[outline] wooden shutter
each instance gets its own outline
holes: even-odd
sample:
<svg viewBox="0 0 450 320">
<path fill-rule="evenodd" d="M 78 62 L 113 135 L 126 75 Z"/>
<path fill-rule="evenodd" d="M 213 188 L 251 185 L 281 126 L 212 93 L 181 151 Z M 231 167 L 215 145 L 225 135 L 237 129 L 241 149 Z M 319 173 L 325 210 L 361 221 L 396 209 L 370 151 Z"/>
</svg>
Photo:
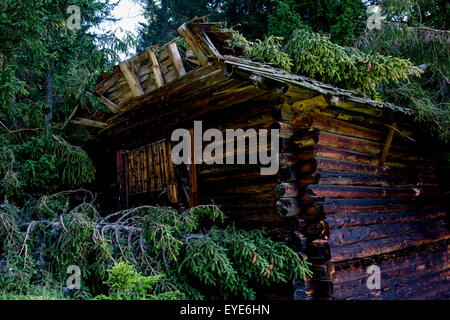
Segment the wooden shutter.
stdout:
<svg viewBox="0 0 450 320">
<path fill-rule="evenodd" d="M 125 172 L 119 178 L 126 184 L 125 188 L 128 195 L 133 195 L 166 191 L 169 199 L 171 203 L 177 203 L 178 201 L 176 180 L 174 166 L 171 160 L 171 146 L 170 142 L 164 139 L 131 151 L 122 152 L 122 158 L 123 164 L 121 164 Z M 118 166 L 119 169 L 119 161 Z"/>
</svg>

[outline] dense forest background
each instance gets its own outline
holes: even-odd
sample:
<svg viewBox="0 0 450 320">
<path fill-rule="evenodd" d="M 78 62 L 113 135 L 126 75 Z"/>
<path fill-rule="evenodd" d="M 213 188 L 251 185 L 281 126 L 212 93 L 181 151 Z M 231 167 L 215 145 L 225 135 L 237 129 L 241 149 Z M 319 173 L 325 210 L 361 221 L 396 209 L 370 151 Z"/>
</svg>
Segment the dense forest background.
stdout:
<svg viewBox="0 0 450 320">
<path fill-rule="evenodd" d="M 236 31 L 240 41 L 248 47 L 251 57 L 269 61 L 294 72 L 319 77 L 322 81 L 341 86 L 352 83 L 350 88 L 372 97 L 412 109 L 425 134 L 433 136 L 443 167 L 449 167 L 449 84 L 449 39 L 450 1 L 446 0 L 137 0 L 143 7 L 147 23 L 141 25 L 137 39 L 130 36 L 118 40 L 111 31 L 103 34 L 92 32 L 93 28 L 110 19 L 110 13 L 117 2 L 110 0 L 37 0 L 27 1 L 3 0 L 0 9 L 0 198 L 0 286 L 6 296 L 29 295 L 30 290 L 37 290 L 42 297 L 43 283 L 57 283 L 59 288 L 67 265 L 83 261 L 109 261 L 99 266 L 86 263 L 82 271 L 85 276 L 98 279 L 86 285 L 85 298 L 104 291 L 105 287 L 113 288 L 109 295 L 118 298 L 177 298 L 181 292 L 187 296 L 208 297 L 208 293 L 201 293 L 195 288 L 199 281 L 214 286 L 213 277 L 207 278 L 205 274 L 227 274 L 235 279 L 230 287 L 223 283 L 222 297 L 254 296 L 250 283 L 254 281 L 269 284 L 268 278 L 254 279 L 254 275 L 267 267 L 263 260 L 256 262 L 253 274 L 231 268 L 232 262 L 247 254 L 253 260 L 255 242 L 274 250 L 279 244 L 264 241 L 259 234 L 248 234 L 235 230 L 203 231 L 203 248 L 227 248 L 238 245 L 237 239 L 248 246 L 246 252 L 236 251 L 227 264 L 218 265 L 223 257 L 215 255 L 207 262 L 195 262 L 194 256 L 180 249 L 186 242 L 186 232 L 199 228 L 194 221 L 171 219 L 162 222 L 168 228 L 148 236 L 147 241 L 157 243 L 166 239 L 164 244 L 155 247 L 164 251 L 173 245 L 181 260 L 164 263 L 164 268 L 172 270 L 166 281 L 159 280 L 160 255 L 154 252 L 146 258 L 132 258 L 134 248 L 120 255 L 128 263 L 114 264 L 119 258 L 112 253 L 118 246 L 108 246 L 109 240 L 104 238 L 92 242 L 102 209 L 83 191 L 81 196 L 78 188 L 90 188 L 95 179 L 95 168 L 82 147 L 92 133 L 88 130 L 71 125 L 69 121 L 78 109 L 102 109 L 92 94 L 96 78 L 118 62 L 120 54 L 161 44 L 177 37 L 176 27 L 196 16 L 207 16 L 210 21 L 222 21 L 225 26 Z M 373 59 L 374 67 L 366 69 L 359 81 L 338 81 L 340 71 L 326 67 L 332 65 L 342 66 L 367 57 Z M 271 261 L 270 255 L 260 255 L 272 266 L 285 259 L 293 260 L 295 273 L 281 272 L 272 282 L 281 282 L 294 275 L 302 276 L 306 269 L 303 261 L 292 259 L 292 252 L 287 251 L 276 262 Z M 371 14 L 368 8 L 373 5 L 381 6 L 381 28 L 368 28 L 366 23 Z M 80 28 L 68 28 L 68 21 L 73 13 L 67 10 L 70 5 L 79 6 L 81 14 Z M 61 257 L 59 242 L 53 247 L 48 246 L 55 238 L 71 244 L 77 254 Z M 302 61 L 299 52 L 314 52 L 323 70 L 311 70 L 311 61 Z M 191 279 L 177 279 L 171 282 L 182 262 L 189 273 L 198 276 L 193 283 Z M 421 69 L 421 77 L 404 77 L 404 72 L 413 65 Z M 123 287 L 117 288 L 117 274 L 131 280 Z M 332 50 L 345 60 L 330 61 L 326 53 Z M 136 296 L 132 296 L 133 285 L 147 288 Z M 375 66 L 388 66 L 391 62 L 393 67 L 381 74 Z M 32 221 L 47 221 L 46 227 L 35 228 Z M 43 247 L 39 234 L 47 236 L 47 249 Z M 147 209 L 139 214 L 151 216 L 158 212 Z M 206 212 L 186 213 L 191 219 Z M 60 221 L 74 222 L 69 229 Z M 48 235 L 49 226 L 53 228 L 54 238 Z M 133 267 L 144 273 L 148 278 L 140 274 Z M 30 237 L 33 243 L 26 244 Z"/>
</svg>

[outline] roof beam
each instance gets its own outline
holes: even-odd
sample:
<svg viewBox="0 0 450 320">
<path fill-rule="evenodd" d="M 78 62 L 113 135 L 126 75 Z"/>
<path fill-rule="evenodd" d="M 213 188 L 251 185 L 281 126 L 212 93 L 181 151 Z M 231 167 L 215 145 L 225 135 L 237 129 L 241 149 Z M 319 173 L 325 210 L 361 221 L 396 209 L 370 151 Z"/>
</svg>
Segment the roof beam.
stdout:
<svg viewBox="0 0 450 320">
<path fill-rule="evenodd" d="M 177 46 L 174 42 L 173 42 L 167 46 L 166 50 L 168 50 L 169 57 L 176 72 L 178 78 L 181 78 L 184 74 L 185 76 L 186 72 L 180 55 Z"/>
<path fill-rule="evenodd" d="M 301 112 L 304 111 L 308 111 L 317 107 L 325 107 L 329 105 L 329 104 L 327 100 L 324 96 L 325 95 L 319 95 L 312 98 L 303 100 L 297 101 L 292 104 L 292 108 L 297 111 Z"/>
<path fill-rule="evenodd" d="M 128 61 L 124 61 L 119 64 L 120 69 L 125 78 L 125 79 L 129 86 L 131 91 L 132 92 L 134 96 L 138 96 L 144 94 L 144 92 L 136 75 L 132 69 L 131 65 Z"/>
<path fill-rule="evenodd" d="M 155 81 L 158 88 L 162 86 L 164 83 L 164 78 L 163 78 L 159 63 L 157 58 L 156 55 L 153 50 L 149 49 L 148 50 L 148 54 L 152 67 L 152 69 Z"/>
</svg>

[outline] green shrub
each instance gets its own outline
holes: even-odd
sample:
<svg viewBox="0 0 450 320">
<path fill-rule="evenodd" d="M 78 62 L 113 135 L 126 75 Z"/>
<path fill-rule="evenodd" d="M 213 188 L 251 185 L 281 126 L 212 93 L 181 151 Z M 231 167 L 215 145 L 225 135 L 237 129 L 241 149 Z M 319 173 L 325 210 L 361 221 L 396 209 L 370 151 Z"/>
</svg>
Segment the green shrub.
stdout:
<svg viewBox="0 0 450 320">
<path fill-rule="evenodd" d="M 160 280 L 161 276 L 144 276 L 136 271 L 135 267 L 122 261 L 120 261 L 108 270 L 109 277 L 104 283 L 109 286 L 108 295 L 100 295 L 95 298 L 97 299 L 112 300 L 175 300 L 178 296 L 178 292 L 168 292 L 161 294 L 154 294 L 153 291 L 154 284 Z"/>
</svg>

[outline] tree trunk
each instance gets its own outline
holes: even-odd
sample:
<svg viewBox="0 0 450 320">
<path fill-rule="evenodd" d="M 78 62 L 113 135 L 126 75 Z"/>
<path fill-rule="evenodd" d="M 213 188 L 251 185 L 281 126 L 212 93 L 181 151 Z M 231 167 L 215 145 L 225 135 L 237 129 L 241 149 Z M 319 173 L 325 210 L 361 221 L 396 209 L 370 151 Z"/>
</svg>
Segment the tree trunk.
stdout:
<svg viewBox="0 0 450 320">
<path fill-rule="evenodd" d="M 47 115 L 47 124 L 48 124 L 52 121 L 53 115 L 53 98 L 54 100 L 53 93 L 53 66 L 50 66 L 46 73 L 46 93 L 47 103 L 49 106 L 49 112 Z"/>
</svg>

